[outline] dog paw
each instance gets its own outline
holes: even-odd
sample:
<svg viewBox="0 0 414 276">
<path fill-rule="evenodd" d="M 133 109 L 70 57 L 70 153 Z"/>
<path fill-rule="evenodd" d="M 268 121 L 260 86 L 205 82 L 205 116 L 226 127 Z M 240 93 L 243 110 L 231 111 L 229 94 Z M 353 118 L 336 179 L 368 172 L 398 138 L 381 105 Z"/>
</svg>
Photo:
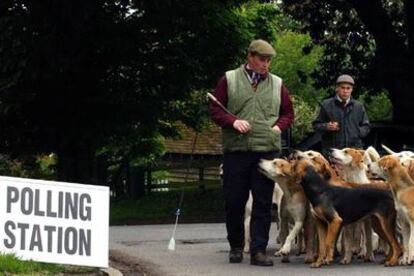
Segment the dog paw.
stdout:
<svg viewBox="0 0 414 276">
<path fill-rule="evenodd" d="M 284 247 L 286 246 L 282 247 L 279 251 L 277 251 L 275 255 L 278 256 L 282 256 L 291 254 L 290 253 L 290 248 L 288 247 Z"/>
<path fill-rule="evenodd" d="M 381 248 L 380 248 L 376 250 L 374 250 L 374 254 L 380 255 L 384 255 L 385 254 L 385 250 Z"/>
<path fill-rule="evenodd" d="M 357 259 L 362 259 L 363 261 L 366 257 L 366 254 L 364 253 L 359 252 L 357 255 Z"/>
<path fill-rule="evenodd" d="M 322 266 L 322 262 L 318 261 L 311 263 L 310 267 L 313 268 L 318 268 Z"/>
<path fill-rule="evenodd" d="M 390 260 L 385 262 L 385 266 L 389 267 L 390 266 L 394 266 L 398 264 L 398 259 L 392 259 Z"/>
<path fill-rule="evenodd" d="M 333 262 L 333 258 L 326 257 L 323 261 L 323 264 L 328 265 L 329 265 Z"/>
<path fill-rule="evenodd" d="M 408 259 L 409 261 L 409 265 L 410 265 L 414 264 L 414 256 L 410 256 Z"/>
<path fill-rule="evenodd" d="M 373 253 L 372 254 L 366 255 L 364 257 L 364 262 L 373 262 L 375 261 L 375 257 Z"/>
<path fill-rule="evenodd" d="M 411 261 L 408 255 L 409 254 L 404 254 L 399 260 L 399 265 L 411 265 Z"/>
<path fill-rule="evenodd" d="M 305 256 L 304 261 L 306 264 L 309 264 L 313 262 L 314 261 L 314 257 L 312 256 L 307 256 L 309 255 Z"/>
<path fill-rule="evenodd" d="M 351 258 L 343 258 L 340 262 L 340 264 L 346 265 L 351 263 Z"/>
<path fill-rule="evenodd" d="M 247 246 L 245 246 L 243 250 L 244 253 L 249 253 L 250 252 L 250 248 Z"/>
<path fill-rule="evenodd" d="M 284 263 L 290 263 L 290 260 L 288 255 L 286 255 L 282 257 L 281 262 Z"/>
</svg>

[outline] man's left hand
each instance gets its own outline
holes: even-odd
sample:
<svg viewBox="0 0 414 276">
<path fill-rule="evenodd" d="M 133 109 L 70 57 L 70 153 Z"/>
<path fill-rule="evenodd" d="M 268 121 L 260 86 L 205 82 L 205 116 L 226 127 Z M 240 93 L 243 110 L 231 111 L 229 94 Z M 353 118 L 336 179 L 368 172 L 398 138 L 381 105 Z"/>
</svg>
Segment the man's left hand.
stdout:
<svg viewBox="0 0 414 276">
<path fill-rule="evenodd" d="M 281 132 L 280 128 L 276 125 L 272 127 L 273 130 L 279 133 Z"/>
</svg>

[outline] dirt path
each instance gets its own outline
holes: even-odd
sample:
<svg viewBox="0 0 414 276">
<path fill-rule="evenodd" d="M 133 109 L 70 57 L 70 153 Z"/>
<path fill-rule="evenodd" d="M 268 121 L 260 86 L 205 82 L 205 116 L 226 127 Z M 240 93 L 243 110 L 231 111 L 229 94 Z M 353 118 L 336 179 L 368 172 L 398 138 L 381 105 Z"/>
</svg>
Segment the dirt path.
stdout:
<svg viewBox="0 0 414 276">
<path fill-rule="evenodd" d="M 123 275 L 130 276 L 157 276 L 162 275 L 155 271 L 152 267 L 152 265 L 147 263 L 147 262 L 131 256 L 121 252 L 117 250 L 109 250 L 109 265 L 119 270 Z"/>
</svg>

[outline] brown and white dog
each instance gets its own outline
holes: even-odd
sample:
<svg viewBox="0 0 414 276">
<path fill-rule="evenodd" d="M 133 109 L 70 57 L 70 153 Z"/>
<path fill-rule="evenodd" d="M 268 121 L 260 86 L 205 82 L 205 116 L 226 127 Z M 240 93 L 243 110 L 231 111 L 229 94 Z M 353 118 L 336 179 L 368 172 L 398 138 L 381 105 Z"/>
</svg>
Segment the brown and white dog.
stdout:
<svg viewBox="0 0 414 276">
<path fill-rule="evenodd" d="M 293 157 L 296 159 L 303 159 L 310 160 L 316 157 L 319 157 L 324 158 L 322 154 L 316 151 L 312 150 L 305 151 L 295 150 L 293 154 Z"/>
<path fill-rule="evenodd" d="M 406 169 L 402 166 L 398 157 L 392 155 L 388 155 L 383 157 L 377 162 L 372 163 L 370 167 L 372 172 L 386 179 L 392 190 L 397 212 L 399 225 L 400 225 L 403 239 L 404 252 L 403 256 L 400 260 L 400 264 L 405 265 L 411 264 L 414 259 L 414 182 L 409 175 Z"/>
<path fill-rule="evenodd" d="M 410 151 L 407 151 L 395 152 L 386 146 L 382 144 L 382 148 L 389 153 L 389 154 L 394 156 L 400 159 L 403 158 L 414 158 L 414 152 Z"/>
<path fill-rule="evenodd" d="M 412 158 L 404 158 L 401 160 L 400 158 L 400 163 L 406 168 L 408 173 L 410 177 L 414 180 L 414 159 Z"/>
<path fill-rule="evenodd" d="M 300 184 L 295 182 L 295 179 L 292 168 L 292 164 L 286 160 L 282 159 L 274 159 L 272 160 L 262 160 L 259 164 L 260 171 L 269 178 L 278 183 L 283 191 L 285 199 L 287 212 L 289 212 L 294 221 L 294 225 L 286 239 L 281 249 L 275 254 L 285 256 L 290 254 L 292 243 L 302 229 L 304 225 L 309 227 L 309 223 L 305 223 L 306 218 L 311 216 L 307 216 L 307 212 L 309 205 L 302 188 Z M 305 235 L 306 251 L 305 262 L 309 263 L 313 261 L 313 254 L 312 250 L 313 238 L 313 234 L 305 227 Z"/>
</svg>

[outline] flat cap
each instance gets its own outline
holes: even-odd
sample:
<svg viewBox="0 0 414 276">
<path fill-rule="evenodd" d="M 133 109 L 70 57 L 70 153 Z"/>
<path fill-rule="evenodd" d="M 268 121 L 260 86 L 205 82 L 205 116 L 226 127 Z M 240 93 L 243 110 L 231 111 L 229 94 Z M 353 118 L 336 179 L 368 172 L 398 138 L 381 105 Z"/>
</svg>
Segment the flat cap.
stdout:
<svg viewBox="0 0 414 276">
<path fill-rule="evenodd" d="M 250 44 L 249 48 L 248 49 L 249 53 L 252 53 L 257 54 L 263 56 L 275 56 L 276 53 L 273 47 L 267 41 L 260 39 L 256 39 L 258 40 L 253 40 Z"/>
<path fill-rule="evenodd" d="M 350 75 L 342 74 L 344 75 L 340 75 L 337 79 L 336 82 L 337 84 L 342 83 L 347 83 L 353 85 L 354 85 L 354 80 Z"/>
</svg>

